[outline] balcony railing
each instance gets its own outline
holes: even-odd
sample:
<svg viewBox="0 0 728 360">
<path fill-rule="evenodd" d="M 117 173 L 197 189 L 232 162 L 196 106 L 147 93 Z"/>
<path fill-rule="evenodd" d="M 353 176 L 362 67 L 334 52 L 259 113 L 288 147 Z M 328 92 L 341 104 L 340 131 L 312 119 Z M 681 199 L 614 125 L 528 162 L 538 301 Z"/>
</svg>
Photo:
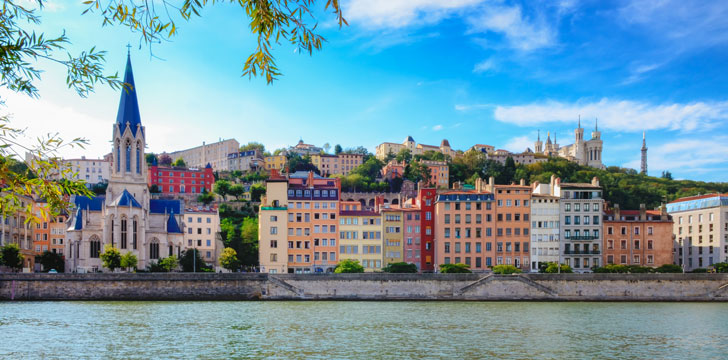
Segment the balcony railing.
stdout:
<svg viewBox="0 0 728 360">
<path fill-rule="evenodd" d="M 597 240 L 598 238 L 598 236 L 593 236 L 589 235 L 587 236 L 581 235 L 583 236 L 573 236 L 565 237 L 566 240 L 583 241 Z"/>
<path fill-rule="evenodd" d="M 578 255 L 599 255 L 601 251 L 597 250 L 564 250 L 564 254 L 569 255 L 569 254 Z"/>
<path fill-rule="evenodd" d="M 261 210 L 287 210 L 287 207 L 285 206 L 277 206 L 279 207 L 271 206 L 263 206 L 262 205 Z"/>
</svg>

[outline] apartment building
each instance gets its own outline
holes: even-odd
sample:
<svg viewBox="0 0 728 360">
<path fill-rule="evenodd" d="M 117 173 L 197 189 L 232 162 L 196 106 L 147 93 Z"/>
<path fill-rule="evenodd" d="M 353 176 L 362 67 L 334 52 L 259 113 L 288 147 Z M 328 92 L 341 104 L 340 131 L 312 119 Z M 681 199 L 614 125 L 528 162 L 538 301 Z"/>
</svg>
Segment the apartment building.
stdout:
<svg viewBox="0 0 728 360">
<path fill-rule="evenodd" d="M 227 155 L 228 161 L 227 167 L 229 171 L 233 171 L 250 172 L 265 168 L 263 157 L 259 150 L 251 150 L 245 151 L 234 152 Z"/>
<path fill-rule="evenodd" d="M 614 208 L 604 213 L 603 217 L 604 235 L 605 243 L 603 260 L 604 264 L 636 265 L 655 267 L 673 263 L 673 222 L 664 205 L 660 210 L 647 210 L 643 204 L 639 210 L 621 210 L 619 204 L 615 204 Z"/>
<path fill-rule="evenodd" d="M 33 271 L 35 263 L 35 253 L 33 245 L 33 228 L 31 223 L 26 223 L 26 216 L 24 212 L 19 211 L 12 214 L 4 215 L 0 215 L 0 247 L 12 243 L 18 244 L 22 255 L 24 255 L 23 272 L 29 272 Z M 29 205 L 33 207 L 34 200 L 24 196 L 20 196 L 20 207 L 24 208 Z"/>
<path fill-rule="evenodd" d="M 495 264 L 495 218 L 496 210 L 494 194 L 486 189 L 479 178 L 474 190 L 454 190 L 442 192 L 437 195 L 435 206 L 435 232 L 434 241 L 435 251 L 434 255 L 435 261 L 434 268 L 439 269 L 440 264 L 463 263 L 469 265 L 472 272 L 484 271 Z"/>
<path fill-rule="evenodd" d="M 47 214 L 45 216 L 41 213 L 47 209 L 48 204 L 44 201 L 40 199 L 33 201 L 33 211 L 38 220 L 39 221 L 32 226 L 33 230 L 33 247 L 35 255 L 39 255 L 46 251 L 50 251 L 51 239 L 51 231 L 50 224 L 53 219 Z"/>
<path fill-rule="evenodd" d="M 376 147 L 376 158 L 380 160 L 385 160 L 390 154 L 397 155 L 401 150 L 405 149 L 409 150 L 412 155 L 419 155 L 423 154 L 427 151 L 433 151 L 442 153 L 445 155 L 452 157 L 456 156 L 456 151 L 451 148 L 448 140 L 443 139 L 440 146 L 421 144 L 416 143 L 412 136 L 408 136 L 402 143 L 396 143 L 386 142 L 382 143 Z"/>
<path fill-rule="evenodd" d="M 275 170 L 281 173 L 285 171 L 287 163 L 287 156 L 284 154 L 278 155 L 267 156 L 263 158 L 265 169 L 269 170 Z"/>
<path fill-rule="evenodd" d="M 340 203 L 339 220 L 339 260 L 349 259 L 356 260 L 363 266 L 366 272 L 381 271 L 383 260 L 383 239 L 382 234 L 383 230 L 381 213 L 362 209 L 362 204 L 357 201 L 343 201 Z"/>
<path fill-rule="evenodd" d="M 64 251 L 65 246 L 64 241 L 66 232 L 67 224 L 68 217 L 66 213 L 63 213 L 58 216 L 52 219 L 49 224 L 50 230 L 50 251 L 65 256 Z"/>
<path fill-rule="evenodd" d="M 381 213 L 383 226 L 384 256 L 382 265 L 385 266 L 392 263 L 402 262 L 404 261 L 403 232 L 404 223 L 402 210 L 398 208 L 382 208 Z"/>
<path fill-rule="evenodd" d="M 70 180 L 83 180 L 89 185 L 94 185 L 100 183 L 108 182 L 111 170 L 111 161 L 107 159 L 87 159 L 84 155 L 80 158 L 72 159 L 64 159 L 60 160 L 59 166 L 62 172 L 69 170 L 70 172 L 61 174 L 57 174 L 56 178 L 64 178 Z M 25 159 L 26 163 L 31 164 L 37 159 L 31 152 L 26 152 Z"/>
<path fill-rule="evenodd" d="M 667 204 L 667 212 L 673 217 L 674 251 L 674 262 L 682 266 L 687 271 L 691 271 L 697 268 L 705 268 L 719 262 L 727 262 L 728 254 L 728 194 L 708 194 L 681 198 Z"/>
<path fill-rule="evenodd" d="M 266 182 L 267 194 L 261 204 L 259 240 L 259 257 L 262 271 L 269 272 L 308 273 L 315 272 L 332 272 L 338 263 L 338 218 L 340 194 L 340 183 L 338 179 L 321 177 L 311 172 L 298 172 L 282 177 L 274 170 Z M 277 235 L 285 229 L 286 237 Z M 279 243 L 279 239 L 286 240 L 284 244 Z M 285 252 L 279 248 L 285 245 Z M 285 199 L 282 193 L 285 189 Z M 281 264 L 285 260 L 285 265 Z"/>
<path fill-rule="evenodd" d="M 288 180 L 279 176 L 277 171 L 273 170 L 270 177 L 266 183 L 266 194 L 261 198 L 261 202 L 259 214 L 259 257 L 260 271 L 274 274 L 288 272 L 287 227 L 288 199 Z"/>
<path fill-rule="evenodd" d="M 430 177 L 426 181 L 426 186 L 441 188 L 447 188 L 449 185 L 449 168 L 446 162 L 440 161 L 420 160 L 419 162 L 427 166 Z M 383 167 L 381 171 L 384 178 L 390 180 L 403 177 L 406 164 L 403 162 L 397 162 L 396 160 L 392 160 Z"/>
<path fill-rule="evenodd" d="M 202 168 L 172 167 L 160 166 L 155 163 L 148 167 L 148 186 L 156 185 L 161 194 L 169 195 L 192 194 L 199 194 L 205 191 L 212 192 L 214 181 L 214 176 L 212 166 L 208 165 Z"/>
<path fill-rule="evenodd" d="M 220 223 L 219 214 L 217 206 L 198 206 L 185 208 L 184 215 L 186 228 L 183 245 L 185 249 L 196 249 L 200 254 L 207 265 L 215 267 L 219 265 L 218 259 L 224 245 L 220 236 Z"/>
<path fill-rule="evenodd" d="M 358 154 L 346 154 L 342 153 L 337 155 L 323 154 L 315 154 L 311 156 L 312 163 L 320 172 L 322 176 L 327 177 L 331 175 L 338 174 L 346 176 L 349 172 L 363 163 L 364 155 Z"/>
<path fill-rule="evenodd" d="M 234 139 L 229 139 L 223 140 L 221 139 L 217 142 L 207 144 L 204 142 L 199 146 L 184 150 L 177 151 L 167 154 L 174 160 L 182 158 L 188 167 L 197 168 L 204 168 L 208 163 L 215 171 L 225 171 L 230 170 L 228 167 L 228 154 L 239 152 L 240 144 Z"/>
<path fill-rule="evenodd" d="M 531 188 L 522 181 L 520 185 L 498 185 L 492 186 L 496 204 L 495 211 L 496 221 L 495 244 L 495 257 L 496 265 L 512 265 L 524 271 L 529 271 L 531 266 L 530 259 L 530 240 Z"/>
<path fill-rule="evenodd" d="M 560 230 L 560 206 L 559 197 L 550 195 L 550 191 L 545 191 L 549 184 L 540 184 L 535 182 L 531 200 L 531 252 L 530 250 L 531 261 L 530 272 L 538 272 L 540 268 L 551 262 L 557 263 L 561 260 L 559 258 Z"/>
<path fill-rule="evenodd" d="M 602 266 L 603 235 L 601 219 L 604 200 L 598 178 L 594 177 L 591 183 L 561 183 L 559 178 L 555 179 L 554 190 L 554 195 L 560 197 L 561 255 L 561 262 L 570 266 L 576 272 L 590 272 L 592 267 Z"/>
</svg>

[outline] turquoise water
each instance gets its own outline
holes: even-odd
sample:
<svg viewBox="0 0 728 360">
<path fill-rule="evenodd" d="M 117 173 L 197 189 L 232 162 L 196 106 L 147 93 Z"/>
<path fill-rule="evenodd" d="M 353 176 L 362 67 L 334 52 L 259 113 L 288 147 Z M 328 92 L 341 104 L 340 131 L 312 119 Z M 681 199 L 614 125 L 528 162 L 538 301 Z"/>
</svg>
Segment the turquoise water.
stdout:
<svg viewBox="0 0 728 360">
<path fill-rule="evenodd" d="M 13 302 L 0 303 L 0 358 L 30 358 L 280 358 L 362 359 L 441 358 L 589 359 L 602 358 L 637 359 L 728 359 L 728 304 L 708 303 L 547 303 L 525 302 Z"/>
</svg>

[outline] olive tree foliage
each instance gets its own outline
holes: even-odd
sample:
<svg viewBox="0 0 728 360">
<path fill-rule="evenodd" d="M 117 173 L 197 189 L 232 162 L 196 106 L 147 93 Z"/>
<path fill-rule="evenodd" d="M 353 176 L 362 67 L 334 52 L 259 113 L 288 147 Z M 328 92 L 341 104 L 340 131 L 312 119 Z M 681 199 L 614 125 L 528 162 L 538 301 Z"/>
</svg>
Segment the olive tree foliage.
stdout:
<svg viewBox="0 0 728 360">
<path fill-rule="evenodd" d="M 273 48 L 283 42 L 288 42 L 298 50 L 312 54 L 313 50 L 320 50 L 325 39 L 315 32 L 318 24 L 313 12 L 317 0 L 138 0 L 88 0 L 83 3 L 89 6 L 83 13 L 93 12 L 102 15 L 104 25 L 118 25 L 125 26 L 140 34 L 140 41 L 149 45 L 163 41 L 171 40 L 177 34 L 180 20 L 188 21 L 194 17 L 199 17 L 205 7 L 221 3 L 228 3 L 240 6 L 249 20 L 248 26 L 251 32 L 257 36 L 257 47 L 245 61 L 242 75 L 250 77 L 261 75 L 269 85 L 281 75 L 272 52 Z M 339 0 L 327 0 L 323 8 L 333 12 L 340 27 L 348 24 L 343 17 Z"/>
</svg>

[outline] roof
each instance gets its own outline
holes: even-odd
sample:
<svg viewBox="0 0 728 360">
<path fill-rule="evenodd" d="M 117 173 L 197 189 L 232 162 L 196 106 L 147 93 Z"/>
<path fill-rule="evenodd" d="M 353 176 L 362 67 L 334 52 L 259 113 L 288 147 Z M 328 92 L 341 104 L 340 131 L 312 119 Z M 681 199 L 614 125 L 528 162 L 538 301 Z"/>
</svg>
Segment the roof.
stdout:
<svg viewBox="0 0 728 360">
<path fill-rule="evenodd" d="M 415 141 L 412 136 L 408 136 L 405 141 L 406 142 L 415 142 Z"/>
<path fill-rule="evenodd" d="M 81 209 L 80 207 L 76 209 L 76 214 L 74 217 L 73 221 L 68 229 L 69 230 L 82 230 L 83 226 L 83 218 Z"/>
<path fill-rule="evenodd" d="M 124 83 L 130 84 L 131 88 L 122 87 L 122 91 L 117 116 L 116 122 L 119 127 L 120 132 L 124 131 L 127 123 L 128 123 L 134 136 L 137 136 L 136 131 L 138 126 L 141 126 L 141 121 L 137 96 L 136 88 L 133 75 L 130 55 L 128 55 L 127 60 L 124 78 Z"/>
<path fill-rule="evenodd" d="M 450 147 L 449 141 L 447 139 L 443 139 L 441 143 L 440 147 Z"/>
<path fill-rule="evenodd" d="M 129 207 L 129 206 L 138 208 L 142 208 L 141 204 L 125 189 L 124 189 L 122 193 L 117 197 L 111 205 L 112 206 L 125 207 Z"/>
<path fill-rule="evenodd" d="M 590 183 L 562 183 L 560 184 L 561 188 L 576 188 L 595 189 L 601 189 L 601 187 L 599 186 L 593 185 Z"/>
<path fill-rule="evenodd" d="M 167 232 L 170 233 L 183 233 L 183 232 L 180 227 L 176 220 L 176 219 L 173 213 L 170 213 L 167 223 Z"/>
<path fill-rule="evenodd" d="M 75 205 L 79 208 L 81 208 L 92 211 L 101 211 L 104 205 L 105 197 L 95 197 L 75 196 L 73 201 Z"/>
<path fill-rule="evenodd" d="M 179 200 L 155 199 L 150 199 L 150 213 L 162 214 L 169 213 L 182 214 L 182 202 Z"/>
<path fill-rule="evenodd" d="M 670 204 L 682 202 L 687 201 L 704 199 L 709 198 L 721 196 L 719 197 L 728 197 L 728 194 L 724 194 L 714 193 L 713 194 L 709 194 L 692 196 L 680 198 L 673 201 L 668 204 Z"/>
<path fill-rule="evenodd" d="M 289 175 L 289 177 L 292 178 L 308 178 L 309 171 L 297 171 Z M 313 173 L 313 178 L 316 179 L 327 179 L 315 173 Z"/>
</svg>

